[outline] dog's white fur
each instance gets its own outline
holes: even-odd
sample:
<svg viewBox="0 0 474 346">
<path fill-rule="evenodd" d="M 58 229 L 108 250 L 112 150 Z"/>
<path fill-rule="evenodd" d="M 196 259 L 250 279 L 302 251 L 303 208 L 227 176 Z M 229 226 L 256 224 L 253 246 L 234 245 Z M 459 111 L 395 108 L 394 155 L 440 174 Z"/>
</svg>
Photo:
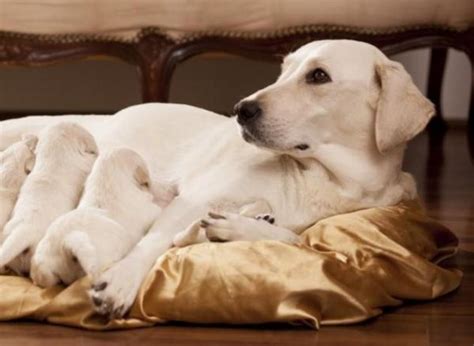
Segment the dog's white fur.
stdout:
<svg viewBox="0 0 474 346">
<path fill-rule="evenodd" d="M 21 187 L 34 164 L 34 150 L 38 140 L 36 136 L 30 135 L 26 135 L 22 140 L 13 144 L 0 153 L 0 232 L 2 232 L 5 225 L 10 217 L 18 196 Z"/>
<path fill-rule="evenodd" d="M 149 186 L 150 182 L 147 164 L 136 152 L 126 148 L 118 148 L 100 154 L 86 182 L 85 189 L 78 208 L 58 218 L 49 228 L 45 236 L 40 242 L 32 259 L 31 276 L 34 283 L 42 287 L 49 287 L 60 283 L 69 284 L 86 274 L 95 278 L 99 273 L 126 255 L 130 250 L 143 236 L 157 217 L 160 209 L 154 202 Z"/>
<path fill-rule="evenodd" d="M 176 192 L 176 197 L 167 193 L 164 205 L 170 200 L 148 233 L 127 256 L 102 274 L 94 283 L 92 295 L 98 311 L 120 316 L 131 306 L 143 280 L 157 258 L 169 248 L 175 235 L 197 220 L 205 219 L 206 230 L 213 238 L 230 240 L 239 239 L 273 239 L 288 240 L 319 219 L 332 215 L 368 207 L 390 205 L 415 196 L 416 190 L 412 177 L 401 171 L 405 143 L 422 130 L 434 112 L 432 104 L 418 91 L 402 66 L 389 60 L 376 47 L 356 41 L 337 40 L 314 42 L 300 48 L 285 59 L 280 76 L 276 82 L 248 97 L 259 102 L 263 113 L 253 128 L 238 127 L 235 121 L 190 106 L 163 104 L 148 104 L 127 108 L 108 120 L 101 118 L 96 122 L 84 118 L 87 128 L 99 138 L 101 148 L 125 144 L 140 153 L 150 165 L 154 191 Z M 265 200 L 271 207 L 277 226 L 262 222 L 249 227 L 233 213 L 257 200 Z M 0 124 L 0 130 L 7 135 L 0 142 L 7 144 L 23 133 L 22 127 L 29 131 L 34 127 L 40 128 L 50 120 L 33 117 L 26 120 L 7 121 Z M 306 83 L 307 75 L 319 67 L 325 69 L 332 81 L 319 85 Z M 210 209 L 227 215 L 225 224 L 213 225 L 216 218 L 206 216 Z M 308 146 L 306 150 L 299 149 L 302 143 Z"/>
<path fill-rule="evenodd" d="M 33 169 L 26 179 L 20 191 L 17 202 L 13 210 L 12 217 L 5 226 L 3 234 L 4 241 L 0 249 L 0 267 L 6 266 L 12 271 L 20 275 L 28 275 L 32 256 L 38 243 L 44 235 L 49 225 L 58 217 L 76 207 L 86 178 L 97 155 L 98 148 L 91 134 L 79 125 L 72 123 L 64 122 L 47 128 L 40 135 L 36 150 L 36 159 Z"/>
</svg>

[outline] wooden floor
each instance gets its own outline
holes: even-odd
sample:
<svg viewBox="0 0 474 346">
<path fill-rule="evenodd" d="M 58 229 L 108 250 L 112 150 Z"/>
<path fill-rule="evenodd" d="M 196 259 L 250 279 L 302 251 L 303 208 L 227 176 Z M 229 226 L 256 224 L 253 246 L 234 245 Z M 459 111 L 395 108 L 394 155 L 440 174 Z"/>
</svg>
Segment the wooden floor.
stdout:
<svg viewBox="0 0 474 346">
<path fill-rule="evenodd" d="M 158 326 L 153 328 L 115 332 L 93 332 L 26 322 L 0 323 L 0 346 L 21 345 L 65 345 L 185 345 L 327 345 L 430 345 L 474 345 L 474 166 L 468 155 L 465 131 L 452 130 L 447 133 L 443 147 L 433 145 L 429 151 L 427 136 L 421 136 L 409 146 L 406 162 L 406 170 L 414 173 L 419 183 L 420 192 L 425 201 L 431 215 L 449 226 L 460 238 L 460 254 L 448 264 L 455 264 L 464 271 L 465 275 L 462 285 L 458 290 L 433 302 L 425 303 L 409 303 L 403 307 L 388 311 L 382 316 L 370 321 L 351 326 L 325 327 L 318 331 L 299 329 L 292 327 L 270 326 L 247 328 L 238 327 L 232 328 L 222 326 L 204 327 L 181 325 Z"/>
</svg>

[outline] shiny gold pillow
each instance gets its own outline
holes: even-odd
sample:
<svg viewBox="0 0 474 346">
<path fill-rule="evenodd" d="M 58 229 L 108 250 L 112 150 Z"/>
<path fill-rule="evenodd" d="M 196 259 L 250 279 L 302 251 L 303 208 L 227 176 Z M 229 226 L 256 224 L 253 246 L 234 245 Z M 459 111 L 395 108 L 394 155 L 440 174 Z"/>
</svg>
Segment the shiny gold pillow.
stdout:
<svg viewBox="0 0 474 346">
<path fill-rule="evenodd" d="M 327 324 L 344 324 L 358 322 L 380 314 L 383 307 L 400 305 L 404 299 L 430 300 L 453 290 L 460 284 L 462 273 L 454 269 L 445 269 L 437 265 L 441 260 L 455 254 L 458 240 L 449 230 L 427 217 L 417 202 L 406 202 L 393 207 L 367 209 L 324 219 L 308 229 L 301 236 L 305 245 L 293 246 L 275 241 L 206 243 L 183 248 L 173 248 L 160 258 L 142 286 L 139 295 L 127 319 L 108 321 L 94 314 L 86 292 L 90 284 L 87 277 L 66 288 L 56 287 L 44 290 L 34 286 L 28 279 L 0 275 L 0 320 L 28 318 L 90 329 L 114 329 L 139 327 L 172 320 L 200 323 L 218 323 L 241 324 L 273 322 L 302 323 L 314 328 Z"/>
</svg>

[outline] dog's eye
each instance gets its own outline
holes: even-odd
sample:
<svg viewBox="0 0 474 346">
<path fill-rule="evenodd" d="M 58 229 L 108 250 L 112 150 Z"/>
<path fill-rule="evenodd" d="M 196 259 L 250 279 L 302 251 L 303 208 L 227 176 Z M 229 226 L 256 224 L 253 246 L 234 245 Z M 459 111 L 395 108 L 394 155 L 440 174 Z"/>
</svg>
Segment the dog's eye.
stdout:
<svg viewBox="0 0 474 346">
<path fill-rule="evenodd" d="M 331 80 L 330 76 L 322 69 L 320 68 L 316 68 L 316 69 L 310 72 L 306 77 L 306 82 L 312 84 L 322 84 L 330 82 Z"/>
</svg>

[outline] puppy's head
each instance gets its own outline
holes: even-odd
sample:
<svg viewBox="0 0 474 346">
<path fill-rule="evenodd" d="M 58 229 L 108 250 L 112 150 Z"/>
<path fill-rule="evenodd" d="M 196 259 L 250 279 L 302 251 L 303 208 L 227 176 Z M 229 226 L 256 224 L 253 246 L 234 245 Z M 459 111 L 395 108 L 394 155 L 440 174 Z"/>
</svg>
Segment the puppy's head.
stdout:
<svg viewBox="0 0 474 346">
<path fill-rule="evenodd" d="M 34 152 L 37 142 L 37 137 L 32 135 L 25 135 L 22 140 L 10 146 L 4 151 L 0 153 L 0 183 L 2 188 L 17 191 L 20 187 L 26 177 L 30 172 L 34 164 L 35 157 Z"/>
<path fill-rule="evenodd" d="M 121 196 L 125 198 L 132 196 L 147 196 L 148 199 L 151 195 L 150 184 L 150 175 L 146 163 L 140 155 L 131 149 L 127 148 L 115 148 L 101 154 L 94 167 L 88 181 L 91 184 L 95 185 L 95 189 L 103 187 L 108 189 L 109 193 L 113 193 L 116 197 Z"/>
<path fill-rule="evenodd" d="M 60 160 L 65 165 L 83 166 L 90 167 L 95 160 L 98 154 L 98 147 L 92 135 L 84 128 L 77 124 L 69 122 L 61 122 L 45 129 L 42 133 L 36 149 L 38 161 L 45 162 Z"/>
<path fill-rule="evenodd" d="M 151 184 L 150 175 L 146 163 L 140 155 L 131 149 L 127 148 L 115 148 L 101 154 L 98 159 L 87 182 L 88 187 L 94 185 L 94 192 L 98 189 L 106 189 L 111 201 L 111 205 L 119 205 L 126 206 L 128 211 L 136 205 L 137 209 L 136 213 L 147 213 L 148 205 L 152 209 L 157 207 L 152 203 L 153 197 L 151 190 Z M 86 195 L 89 190 L 86 187 Z"/>
<path fill-rule="evenodd" d="M 245 140 L 258 146 L 298 157 L 312 157 L 320 144 L 335 144 L 361 150 L 373 149 L 380 153 L 386 153 L 400 147 L 423 129 L 434 112 L 433 106 L 416 88 L 408 74 L 401 65 L 388 59 L 376 47 L 361 42 L 345 40 L 329 40 L 310 43 L 290 54 L 284 59 L 281 74 L 275 83 L 240 101 L 235 108 L 242 135 Z"/>
<path fill-rule="evenodd" d="M 140 190 L 147 192 L 149 191 L 150 178 L 148 169 L 146 163 L 140 155 L 131 149 L 123 147 L 114 148 L 101 154 L 94 166 L 91 177 L 106 179 L 114 185 L 116 186 L 116 189 L 121 190 L 120 184 L 128 183 L 129 186 L 132 186 Z"/>
</svg>

